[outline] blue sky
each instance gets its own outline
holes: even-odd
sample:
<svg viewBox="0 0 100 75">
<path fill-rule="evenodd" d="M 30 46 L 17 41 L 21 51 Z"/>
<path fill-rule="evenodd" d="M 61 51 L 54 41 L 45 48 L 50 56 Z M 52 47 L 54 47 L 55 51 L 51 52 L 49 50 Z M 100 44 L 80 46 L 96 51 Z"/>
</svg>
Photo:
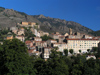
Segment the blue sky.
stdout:
<svg viewBox="0 0 100 75">
<path fill-rule="evenodd" d="M 43 14 L 43 15 L 51 17 L 56 18 L 64 19 L 68 21 L 73 21 L 81 24 L 82 25 L 87 27 L 91 29 L 97 31 L 95 30 L 100 30 L 100 0 L 0 0 L 0 6 L 3 7 L 16 10 L 19 11 L 27 13 L 29 15 L 38 15 Z"/>
</svg>

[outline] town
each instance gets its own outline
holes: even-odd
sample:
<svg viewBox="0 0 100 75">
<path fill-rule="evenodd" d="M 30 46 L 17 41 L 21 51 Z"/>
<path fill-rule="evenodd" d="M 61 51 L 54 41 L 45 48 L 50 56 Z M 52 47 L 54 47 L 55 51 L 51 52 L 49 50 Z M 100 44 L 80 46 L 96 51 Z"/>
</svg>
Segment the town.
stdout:
<svg viewBox="0 0 100 75">
<path fill-rule="evenodd" d="M 68 51 L 68 55 L 74 54 L 78 54 L 81 53 L 81 54 L 90 52 L 90 51 L 92 52 L 93 51 L 95 47 L 99 47 L 100 50 L 100 38 L 99 36 L 95 37 L 84 33 L 74 32 L 73 31 L 70 27 L 69 32 L 70 33 L 66 33 L 63 35 L 58 32 L 48 34 L 50 33 L 46 32 L 45 32 L 41 30 L 40 29 L 40 25 L 38 23 L 32 22 L 22 22 L 20 23 L 16 23 L 18 24 L 14 27 L 9 28 L 9 30 L 12 32 L 8 32 L 8 34 L 6 38 L 4 39 L 9 40 L 10 40 L 14 38 L 16 38 L 23 42 L 25 42 L 26 45 L 28 49 L 28 52 L 30 56 L 35 55 L 38 57 L 41 55 L 43 59 L 47 60 L 48 59 L 52 49 L 56 48 L 57 50 L 55 51 L 62 52 L 64 55 L 64 50 L 67 49 Z M 70 50 L 74 50 L 73 51 L 71 54 Z M 12 33 L 14 34 L 16 35 L 12 35 Z M 31 34 L 29 33 L 30 31 L 31 33 Z M 27 29 L 27 33 L 26 31 Z"/>
</svg>

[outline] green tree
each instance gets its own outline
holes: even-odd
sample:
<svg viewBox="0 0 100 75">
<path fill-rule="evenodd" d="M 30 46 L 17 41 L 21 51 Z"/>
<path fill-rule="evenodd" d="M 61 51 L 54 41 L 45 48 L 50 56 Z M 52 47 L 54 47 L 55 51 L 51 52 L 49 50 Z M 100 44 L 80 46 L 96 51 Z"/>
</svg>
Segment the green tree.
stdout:
<svg viewBox="0 0 100 75">
<path fill-rule="evenodd" d="M 69 51 L 72 55 L 73 53 L 73 49 L 69 49 Z"/>
<path fill-rule="evenodd" d="M 93 47 L 93 49 L 94 53 L 98 51 L 98 47 Z"/>
<path fill-rule="evenodd" d="M 49 36 L 45 35 L 43 36 L 41 36 L 41 37 L 43 41 L 47 41 L 49 39 L 54 39 Z"/>
<path fill-rule="evenodd" d="M 68 56 L 68 50 L 66 49 L 64 49 L 64 52 L 65 56 Z"/>
<path fill-rule="evenodd" d="M 14 39 L 10 40 L 5 40 L 3 43 L 3 45 L 1 45 L 0 52 L 0 62 L 1 60 L 0 65 L 0 74 L 3 75 L 21 75 L 30 74 L 35 75 L 35 71 L 36 72 L 34 68 L 34 65 L 31 63 L 30 58 L 27 52 L 27 48 L 25 44 L 26 43 L 24 43 L 17 39 Z"/>
<path fill-rule="evenodd" d="M 79 50 L 79 53 L 81 53 L 81 50 Z"/>
<path fill-rule="evenodd" d="M 90 49 L 87 49 L 88 54 L 90 51 Z"/>
</svg>

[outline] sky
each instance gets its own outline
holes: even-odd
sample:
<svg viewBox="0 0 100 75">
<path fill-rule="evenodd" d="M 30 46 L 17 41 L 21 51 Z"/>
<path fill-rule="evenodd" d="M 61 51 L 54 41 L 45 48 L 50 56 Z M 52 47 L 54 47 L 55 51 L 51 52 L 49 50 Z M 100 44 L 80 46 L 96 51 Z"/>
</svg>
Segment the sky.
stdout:
<svg viewBox="0 0 100 75">
<path fill-rule="evenodd" d="M 0 7 L 3 7 L 7 9 L 13 9 L 17 11 L 23 12 L 29 15 L 39 15 L 41 14 L 45 16 L 50 16 L 48 17 L 63 19 L 69 21 L 73 21 L 79 23 L 84 26 L 89 28 L 95 31 L 100 30 L 100 0 L 0 0 Z"/>
</svg>

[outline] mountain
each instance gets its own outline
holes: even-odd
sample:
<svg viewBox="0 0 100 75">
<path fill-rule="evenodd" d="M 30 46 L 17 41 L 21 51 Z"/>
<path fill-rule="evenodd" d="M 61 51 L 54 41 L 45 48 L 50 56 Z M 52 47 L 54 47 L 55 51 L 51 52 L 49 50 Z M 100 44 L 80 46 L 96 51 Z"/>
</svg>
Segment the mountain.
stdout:
<svg viewBox="0 0 100 75">
<path fill-rule="evenodd" d="M 21 22 L 24 21 L 31 22 L 35 22 L 39 24 L 40 24 L 41 30 L 46 31 L 52 33 L 53 32 L 57 32 L 55 31 L 62 33 L 63 34 L 67 32 L 69 32 L 69 28 L 72 28 L 74 33 L 75 32 L 77 31 L 78 32 L 85 33 L 89 34 L 87 33 L 91 34 L 95 33 L 95 34 L 97 33 L 92 30 L 86 27 L 85 27 L 78 23 L 72 21 L 68 21 L 56 18 L 47 17 L 43 15 L 28 15 L 23 12 L 21 12 L 11 9 L 6 9 L 2 7 L 0 7 L 0 27 L 2 28 L 16 26 L 16 24 Z"/>
<path fill-rule="evenodd" d="M 33 17 L 37 19 L 42 23 L 42 28 L 43 26 L 44 30 L 54 31 L 53 32 L 57 31 L 62 33 L 69 32 L 69 28 L 72 28 L 74 33 L 75 32 L 77 32 L 75 31 L 83 33 L 93 32 L 94 31 L 90 29 L 86 27 L 85 27 L 78 23 L 72 21 L 68 21 L 55 18 L 46 17 L 42 15 L 36 15 Z"/>
</svg>

